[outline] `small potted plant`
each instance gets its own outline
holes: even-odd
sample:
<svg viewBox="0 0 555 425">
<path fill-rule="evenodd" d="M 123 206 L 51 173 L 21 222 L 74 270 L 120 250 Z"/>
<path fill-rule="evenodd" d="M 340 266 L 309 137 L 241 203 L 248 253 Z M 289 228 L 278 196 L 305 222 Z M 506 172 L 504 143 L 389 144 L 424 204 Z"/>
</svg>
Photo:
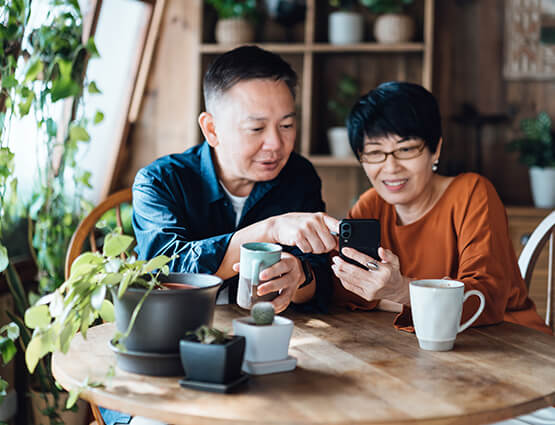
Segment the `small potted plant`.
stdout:
<svg viewBox="0 0 555 425">
<path fill-rule="evenodd" d="M 217 13 L 218 17 L 215 30 L 215 37 L 217 42 L 221 44 L 238 44 L 252 42 L 254 39 L 254 29 L 251 20 L 255 17 L 256 11 L 256 0 L 207 0 L 207 3 L 211 5 Z"/>
<path fill-rule="evenodd" d="M 328 21 L 328 39 L 331 44 L 347 44 L 358 43 L 362 41 L 364 36 L 364 19 L 362 15 L 354 10 L 357 0 L 329 0 L 329 3 L 335 10 L 329 14 Z"/>
<path fill-rule="evenodd" d="M 334 118 L 332 127 L 328 128 L 327 133 L 331 154 L 336 157 L 351 157 L 353 154 L 349 142 L 347 129 L 345 123 L 347 115 L 359 96 L 359 87 L 357 81 L 353 78 L 345 74 L 341 76 L 336 89 L 335 97 L 327 102 L 328 110 Z"/>
<path fill-rule="evenodd" d="M 286 371 L 294 369 L 296 365 L 296 359 L 288 354 L 289 344 L 294 325 L 290 319 L 280 316 L 275 316 L 273 305 L 269 302 L 260 302 L 254 305 L 249 316 L 233 320 L 233 327 L 235 335 L 243 335 L 246 339 L 246 349 L 243 369 L 250 374 L 265 374 Z"/>
<path fill-rule="evenodd" d="M 381 43 L 399 43 L 411 41 L 415 32 L 415 26 L 414 19 L 409 15 L 402 13 L 405 7 L 413 3 L 413 0 L 360 0 L 361 4 L 365 6 L 372 12 L 379 15 L 374 24 L 374 36 L 377 41 Z"/>
<path fill-rule="evenodd" d="M 551 119 L 547 113 L 543 111 L 535 118 L 529 118 L 523 119 L 520 123 L 520 127 L 524 137 L 511 141 L 508 146 L 509 150 L 519 152 L 519 156 L 520 162 L 529 167 L 529 171 L 532 193 L 535 206 L 542 208 L 551 208 L 555 207 L 555 139 Z"/>
<path fill-rule="evenodd" d="M 118 366 L 125 370 L 140 373 L 168 375 L 182 373 L 179 357 L 179 341 L 185 329 L 194 329 L 203 324 L 211 324 L 217 291 L 222 279 L 215 276 L 187 274 L 169 274 L 168 263 L 175 257 L 158 256 L 148 261 L 140 261 L 130 255 L 121 259 L 122 254 L 127 253 L 134 241 L 133 237 L 111 232 L 105 238 L 102 252 L 84 252 L 73 262 L 69 278 L 55 291 L 43 297 L 25 312 L 25 325 L 34 330 L 26 351 L 26 361 L 29 371 L 33 371 L 39 359 L 56 350 L 66 353 L 74 336 L 80 331 L 85 339 L 89 327 L 99 318 L 107 322 L 116 321 L 117 330 L 111 343 L 118 356 Z M 163 282 L 180 280 L 188 290 L 178 290 L 173 287 L 167 288 Z M 164 365 L 152 365 L 162 354 L 168 355 Z M 126 357 L 138 353 L 143 357 L 135 359 L 140 366 L 134 367 L 133 359 Z M 144 358 L 147 353 L 152 353 L 152 358 Z M 111 292 L 113 303 L 107 298 Z M 147 367 L 146 371 L 141 369 L 141 365 Z"/>
<path fill-rule="evenodd" d="M 245 351 L 245 338 L 241 336 L 232 336 L 220 330 L 206 326 L 202 326 L 194 331 L 187 332 L 185 338 L 180 341 L 180 349 L 181 361 L 186 374 L 186 379 L 180 381 L 181 386 L 192 388 L 217 392 L 228 392 L 245 382 L 248 376 L 240 373 Z"/>
</svg>

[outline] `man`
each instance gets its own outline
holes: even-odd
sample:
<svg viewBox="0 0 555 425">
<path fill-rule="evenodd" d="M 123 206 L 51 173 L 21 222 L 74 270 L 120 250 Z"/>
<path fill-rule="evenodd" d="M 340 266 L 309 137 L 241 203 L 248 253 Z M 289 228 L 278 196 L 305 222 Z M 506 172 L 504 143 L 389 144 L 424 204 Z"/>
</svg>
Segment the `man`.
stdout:
<svg viewBox="0 0 555 425">
<path fill-rule="evenodd" d="M 203 80 L 206 111 L 200 114 L 198 122 L 207 141 L 182 153 L 163 157 L 138 172 L 133 187 L 133 223 L 138 244 L 136 250 L 143 260 L 160 254 L 179 255 L 170 265 L 172 271 L 216 274 L 225 281 L 217 302 L 235 302 L 240 245 L 246 242 L 272 242 L 284 245 L 281 261 L 261 273 L 258 295 L 277 291 L 281 294 L 272 302 L 277 312 L 283 311 L 291 303 L 302 304 L 311 301 L 310 305 L 324 311 L 331 293 L 331 284 L 326 257 L 322 255 L 336 247 L 336 240 L 329 231 L 337 229 L 337 221 L 321 212 L 325 207 L 321 197 L 321 183 L 311 163 L 293 152 L 296 135 L 295 91 L 297 76 L 290 66 L 277 55 L 254 46 L 243 46 L 223 54 L 210 66 Z"/>
</svg>

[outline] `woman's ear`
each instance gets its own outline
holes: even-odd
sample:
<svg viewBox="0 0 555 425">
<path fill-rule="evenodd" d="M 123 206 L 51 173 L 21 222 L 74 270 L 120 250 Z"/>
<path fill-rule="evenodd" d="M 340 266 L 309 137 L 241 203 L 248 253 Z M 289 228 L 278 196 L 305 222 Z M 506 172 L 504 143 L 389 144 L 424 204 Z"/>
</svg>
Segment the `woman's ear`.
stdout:
<svg viewBox="0 0 555 425">
<path fill-rule="evenodd" d="M 435 153 L 433 155 L 433 160 L 434 162 L 439 161 L 443 140 L 442 136 L 439 140 Z"/>
<path fill-rule="evenodd" d="M 202 112 L 198 118 L 198 122 L 204 136 L 211 147 L 216 147 L 219 143 L 218 137 L 216 133 L 215 120 L 213 115 L 207 112 Z"/>
</svg>

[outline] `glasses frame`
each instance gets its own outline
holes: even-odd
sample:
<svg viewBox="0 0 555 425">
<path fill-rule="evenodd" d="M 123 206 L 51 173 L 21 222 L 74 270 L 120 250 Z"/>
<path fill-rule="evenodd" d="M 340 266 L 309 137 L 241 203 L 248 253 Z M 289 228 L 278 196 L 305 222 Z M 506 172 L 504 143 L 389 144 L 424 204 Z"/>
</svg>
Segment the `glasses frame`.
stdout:
<svg viewBox="0 0 555 425">
<path fill-rule="evenodd" d="M 407 160 L 416 158 L 420 156 L 427 144 L 423 141 L 421 141 L 421 144 L 418 150 L 417 154 L 409 158 L 399 158 L 396 154 L 401 150 L 406 148 L 401 148 L 388 152 L 380 151 L 385 155 L 383 160 L 375 162 L 368 161 L 364 159 L 364 152 L 359 152 L 359 161 L 364 164 L 364 163 L 369 164 L 380 164 L 386 161 L 389 155 L 392 155 L 395 159 L 403 161 L 403 160 Z M 404 142 L 413 138 L 405 138 L 395 142 L 397 143 Z M 371 151 L 374 152 L 376 151 Z"/>
</svg>

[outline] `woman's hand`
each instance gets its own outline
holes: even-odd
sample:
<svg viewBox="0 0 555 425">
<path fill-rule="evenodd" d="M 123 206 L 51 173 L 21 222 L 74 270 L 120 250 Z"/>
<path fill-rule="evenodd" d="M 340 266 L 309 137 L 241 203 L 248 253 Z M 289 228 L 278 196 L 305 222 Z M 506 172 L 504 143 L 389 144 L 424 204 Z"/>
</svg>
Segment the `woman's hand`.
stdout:
<svg viewBox="0 0 555 425">
<path fill-rule="evenodd" d="M 332 270 L 346 289 L 369 301 L 384 299 L 403 304 L 410 304 L 409 287 L 409 279 L 401 275 L 400 268 L 399 258 L 389 250 L 380 247 L 377 254 L 381 257 L 381 262 L 352 248 L 343 248 L 342 254 L 364 265 L 368 265 L 366 269 L 350 264 L 338 256 L 333 257 L 333 261 Z"/>
<path fill-rule="evenodd" d="M 291 302 L 299 285 L 305 280 L 305 276 L 301 262 L 298 258 L 287 252 L 282 252 L 280 261 L 260 272 L 259 277 L 260 283 L 257 288 L 257 295 L 262 296 L 274 292 L 279 292 L 279 295 L 272 301 L 276 314 L 286 309 Z M 238 272 L 240 263 L 233 264 L 233 269 Z"/>
</svg>

